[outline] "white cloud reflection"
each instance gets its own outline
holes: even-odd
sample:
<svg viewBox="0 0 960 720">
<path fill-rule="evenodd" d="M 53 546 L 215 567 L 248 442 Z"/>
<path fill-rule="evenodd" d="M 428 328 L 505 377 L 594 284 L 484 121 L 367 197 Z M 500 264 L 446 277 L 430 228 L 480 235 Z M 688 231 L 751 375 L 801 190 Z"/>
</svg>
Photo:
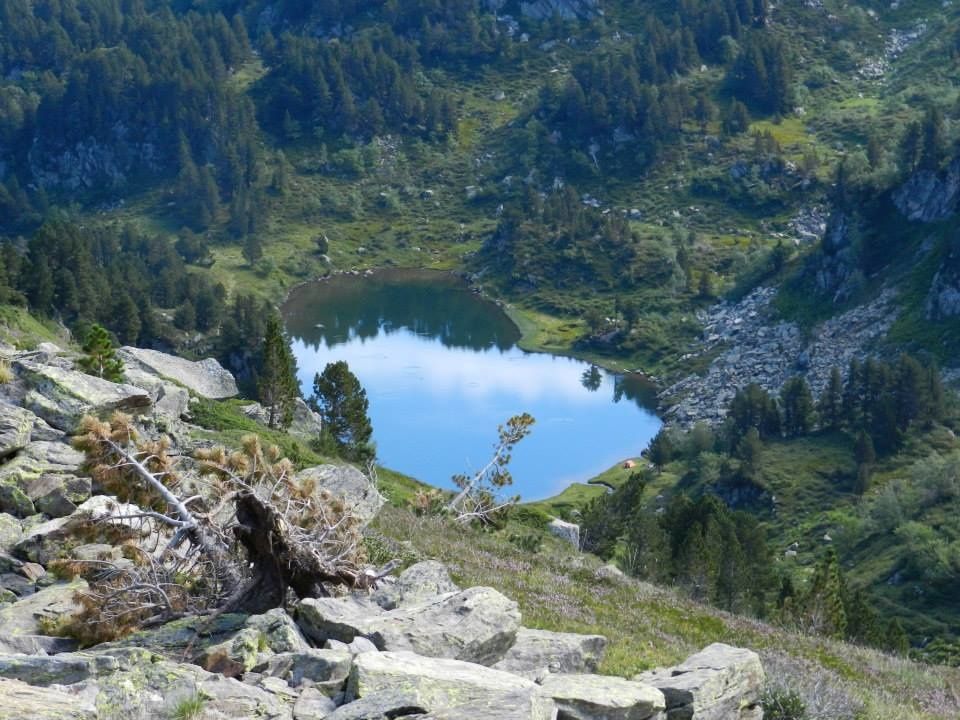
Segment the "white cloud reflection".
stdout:
<svg viewBox="0 0 960 720">
<path fill-rule="evenodd" d="M 464 349 L 445 348 L 438 341 L 403 332 L 379 335 L 374 341 L 348 343 L 329 350 L 325 348 L 315 349 L 296 341 L 294 348 L 303 379 L 310 378 L 328 362 L 345 360 L 371 394 L 402 392 L 408 388 L 438 396 L 460 395 L 475 400 L 487 399 L 495 395 L 510 394 L 524 401 L 531 402 L 547 398 L 558 399 L 584 406 L 611 402 L 613 379 L 605 373 L 601 387 L 593 393 L 582 386 L 581 376 L 586 364 L 566 358 L 540 354 L 527 354 L 516 348 L 502 353 L 496 349 L 480 352 Z"/>
</svg>

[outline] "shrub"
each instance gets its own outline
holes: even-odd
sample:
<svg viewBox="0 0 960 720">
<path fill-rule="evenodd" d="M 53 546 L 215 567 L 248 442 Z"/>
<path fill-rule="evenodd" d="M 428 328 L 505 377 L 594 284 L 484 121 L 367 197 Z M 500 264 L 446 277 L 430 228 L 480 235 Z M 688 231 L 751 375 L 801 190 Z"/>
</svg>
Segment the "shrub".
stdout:
<svg viewBox="0 0 960 720">
<path fill-rule="evenodd" d="M 536 507 L 526 506 L 518 506 L 513 508 L 510 514 L 510 519 L 537 530 L 545 530 L 551 519 L 550 515 L 541 509 Z"/>
<path fill-rule="evenodd" d="M 804 720 L 807 716 L 806 705 L 797 691 L 774 687 L 766 690 L 761 700 L 765 720 Z"/>
<path fill-rule="evenodd" d="M 173 713 L 174 720 L 195 720 L 201 716 L 206 701 L 204 697 L 199 694 L 195 694 L 180 701 L 176 706 Z"/>
</svg>

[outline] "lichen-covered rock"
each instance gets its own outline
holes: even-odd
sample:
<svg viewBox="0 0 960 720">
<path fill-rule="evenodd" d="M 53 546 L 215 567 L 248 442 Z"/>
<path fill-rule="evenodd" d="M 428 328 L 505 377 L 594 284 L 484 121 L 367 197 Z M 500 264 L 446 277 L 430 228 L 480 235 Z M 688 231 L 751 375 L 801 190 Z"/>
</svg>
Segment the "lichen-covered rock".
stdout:
<svg viewBox="0 0 960 720">
<path fill-rule="evenodd" d="M 195 662 L 209 672 L 219 673 L 231 677 L 237 677 L 257 666 L 260 641 L 260 633 L 254 628 L 243 628 L 234 635 L 226 640 L 209 646 L 196 658 Z"/>
<path fill-rule="evenodd" d="M 394 582 L 385 582 L 372 596 L 374 601 L 385 610 L 392 610 L 397 608 L 416 604 L 447 593 L 456 592 L 461 589 L 451 580 L 446 567 L 436 560 L 427 560 L 413 565 L 401 573 Z"/>
<path fill-rule="evenodd" d="M 78 506 L 90 498 L 91 492 L 91 481 L 89 477 L 80 477 L 70 474 L 63 474 L 43 473 L 37 478 L 27 483 L 26 494 L 31 499 L 36 510 L 54 518 L 67 516 L 76 511 Z"/>
<path fill-rule="evenodd" d="M 139 631 L 121 639 L 97 646 L 96 650 L 111 653 L 132 648 L 148 648 L 154 653 L 175 659 L 179 659 L 200 653 L 208 647 L 227 641 L 244 627 L 247 617 L 241 614 L 225 613 L 210 621 L 201 617 L 189 617 L 173 621 L 161 626 Z"/>
<path fill-rule="evenodd" d="M 541 687 L 541 692 L 556 702 L 560 717 L 566 720 L 643 720 L 660 717 L 666 706 L 664 695 L 658 689 L 641 683 L 610 676 L 558 674 L 547 676 Z"/>
<path fill-rule="evenodd" d="M 234 376 L 219 364 L 215 358 L 209 358 L 196 362 L 154 350 L 126 346 L 118 349 L 118 354 L 127 366 L 136 368 L 160 378 L 170 379 L 183 386 L 199 396 L 210 399 L 223 399 L 233 397 L 239 393 Z"/>
<path fill-rule="evenodd" d="M 492 667 L 523 676 L 533 680 L 540 680 L 550 673 L 594 673 L 603 657 L 607 641 L 605 637 L 598 635 L 586 635 L 519 628 L 515 642 L 504 658 Z"/>
<path fill-rule="evenodd" d="M 421 702 L 415 689 L 398 689 L 392 688 L 369 693 L 360 698 L 341 706 L 327 716 L 327 720 L 391 720 L 395 718 L 413 715 L 415 718 L 428 710 Z"/>
<path fill-rule="evenodd" d="M 536 687 L 532 682 L 511 674 L 456 660 L 425 657 L 405 652 L 383 652 L 359 655 L 355 658 L 348 686 L 347 698 L 363 698 L 379 692 L 392 691 L 407 693 L 418 706 L 430 711 L 486 700 L 516 691 L 532 690 Z"/>
<path fill-rule="evenodd" d="M 369 610 L 355 601 L 347 602 L 331 598 L 308 599 L 301 602 L 297 610 L 297 621 L 308 636 L 321 643 L 330 638 L 350 643 L 357 635 L 368 637 L 380 650 L 408 651 L 429 657 L 457 659 L 482 665 L 492 665 L 502 658 L 513 644 L 519 627 L 520 615 L 516 603 L 491 588 L 475 587 L 458 593 L 452 593 L 415 605 L 377 614 L 370 614 Z"/>
<path fill-rule="evenodd" d="M 452 707 L 433 711 L 423 716 L 419 720 L 463 720 L 467 718 L 471 720 L 555 720 L 557 716 L 557 708 L 554 701 L 537 690 L 531 689 L 511 692 L 504 695 L 488 697 Z"/>
<path fill-rule="evenodd" d="M 86 588 L 87 584 L 82 579 L 69 583 L 50 586 L 10 604 L 0 606 L 0 626 L 3 630 L 4 637 L 44 635 L 43 624 L 48 621 L 55 621 L 68 616 L 79 609 L 73 598 L 77 591 Z"/>
<path fill-rule="evenodd" d="M 36 655 L 0 655 L 0 677 L 22 681 L 34 686 L 67 685 L 81 682 L 104 672 L 111 672 L 119 667 L 115 658 L 108 656 L 79 653 L 62 653 L 54 656 Z"/>
<path fill-rule="evenodd" d="M 284 609 L 276 608 L 261 615 L 250 616 L 246 621 L 246 627 L 257 630 L 260 634 L 266 647 L 271 651 L 277 653 L 306 651 L 311 647 L 304 637 L 296 623 Z"/>
<path fill-rule="evenodd" d="M 758 654 L 747 649 L 734 647 L 721 643 L 714 643 L 675 667 L 641 673 L 634 679 L 654 686 L 662 691 L 667 700 L 667 716 L 669 720 L 682 720 L 689 717 L 698 720 L 759 720 L 763 714 L 759 705 L 760 695 L 764 681 L 764 672 Z"/>
<path fill-rule="evenodd" d="M 255 667 L 254 671 L 268 676 L 281 678 L 293 687 L 302 685 L 305 680 L 309 680 L 311 685 L 327 696 L 332 696 L 343 690 L 350 672 L 352 661 L 352 654 L 346 651 L 315 649 L 310 649 L 305 651 L 282 653 L 272 656 L 262 665 Z"/>
<path fill-rule="evenodd" d="M 21 359 L 16 361 L 17 370 L 34 391 L 25 398 L 26 407 L 54 427 L 69 432 L 75 430 L 80 419 L 86 414 L 105 415 L 115 410 L 134 413 L 146 411 L 151 405 L 151 398 L 145 390 L 128 384 L 116 383 L 77 371 Z"/>
<path fill-rule="evenodd" d="M 313 438 L 318 437 L 322 429 L 322 420 L 320 415 L 309 407 L 303 399 L 298 397 L 294 401 L 291 423 L 286 430 L 290 434 Z M 259 403 L 255 402 L 241 407 L 242 412 L 252 419 L 264 425 L 269 425 L 269 410 Z"/>
<path fill-rule="evenodd" d="M 14 546 L 23 535 L 23 527 L 18 519 L 8 513 L 0 512 L 0 552 L 5 552 Z"/>
<path fill-rule="evenodd" d="M 374 518 L 384 504 L 385 500 L 370 479 L 357 469 L 349 465 L 341 466 L 327 464 L 304 469 L 296 474 L 294 480 L 297 482 L 310 481 L 319 489 L 326 489 L 332 494 L 342 499 L 364 526 Z"/>
<path fill-rule="evenodd" d="M 34 424 L 37 418 L 34 414 L 23 408 L 0 401 L 0 459 L 6 458 L 23 448 L 29 441 Z"/>
<path fill-rule="evenodd" d="M 39 687 L 34 687 L 20 681 L 0 678 L 0 719 L 5 720 L 97 720 L 97 708 L 91 698 L 82 696 L 64 689 Z"/>
<path fill-rule="evenodd" d="M 323 694 L 318 690 L 308 687 L 303 690 L 297 699 L 293 707 L 293 720 L 326 720 L 336 709 L 336 705 L 332 699 Z"/>
</svg>

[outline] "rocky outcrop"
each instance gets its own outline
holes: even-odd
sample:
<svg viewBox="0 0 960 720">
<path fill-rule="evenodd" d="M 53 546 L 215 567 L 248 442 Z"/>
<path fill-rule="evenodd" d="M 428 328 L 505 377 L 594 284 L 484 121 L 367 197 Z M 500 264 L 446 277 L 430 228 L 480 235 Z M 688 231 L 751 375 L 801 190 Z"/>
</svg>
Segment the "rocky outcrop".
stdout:
<svg viewBox="0 0 960 720">
<path fill-rule="evenodd" d="M 944 172 L 940 173 L 929 170 L 921 170 L 915 173 L 899 188 L 893 194 L 893 201 L 900 213 L 910 220 L 927 223 L 941 221 L 954 215 L 960 193 L 960 157 L 952 162 Z"/>
<path fill-rule="evenodd" d="M 663 693 L 651 686 L 617 677 L 594 675 L 550 675 L 543 682 L 541 692 L 555 701 L 559 711 L 559 717 L 565 720 L 645 720 L 649 718 L 658 718 L 667 705 Z"/>
<path fill-rule="evenodd" d="M 698 720 L 761 720 L 763 713 L 759 703 L 764 680 L 763 668 L 758 655 L 752 651 L 719 643 L 714 643 L 675 667 L 642 673 L 634 679 L 653 686 L 662 691 L 666 699 L 668 720 L 683 720 L 691 718 Z"/>
<path fill-rule="evenodd" d="M 316 438 L 322 430 L 322 420 L 320 415 L 309 407 L 302 398 L 295 398 L 291 423 L 286 432 L 311 438 Z M 244 414 L 254 420 L 266 426 L 269 425 L 270 414 L 268 410 L 259 403 L 254 402 L 241 408 Z"/>
<path fill-rule="evenodd" d="M 356 601 L 328 598 L 306 599 L 297 606 L 297 620 L 306 635 L 321 644 L 331 638 L 348 644 L 357 636 L 365 636 L 381 650 L 414 652 L 424 656 L 462 660 L 483 665 L 491 665 L 502 659 L 513 643 L 519 626 L 520 614 L 516 604 L 491 588 L 476 587 L 457 593 L 449 593 L 418 604 L 386 612 L 379 611 L 379 606 Z"/>
<path fill-rule="evenodd" d="M 319 489 L 327 489 L 332 495 L 342 498 L 345 504 L 352 512 L 362 525 L 368 524 L 375 516 L 386 501 L 368 477 L 352 466 L 322 465 L 304 469 L 295 475 L 294 480 L 299 483 L 305 481 L 311 482 Z"/>
<path fill-rule="evenodd" d="M 20 681 L 0 678 L 0 717 L 9 720 L 47 719 L 52 720 L 97 720 L 98 716 L 95 699 L 88 696 L 82 696 L 67 689 L 59 689 L 36 687 Z"/>
<path fill-rule="evenodd" d="M 554 518 L 547 526 L 548 531 L 556 537 L 572 545 L 574 549 L 580 550 L 580 529 L 579 525 Z"/>
<path fill-rule="evenodd" d="M 238 389 L 233 375 L 221 366 L 215 358 L 209 358 L 196 362 L 154 350 L 126 346 L 118 350 L 118 355 L 124 362 L 127 369 L 136 368 L 158 377 L 171 380 L 201 397 L 212 399 L 224 399 L 238 395 Z"/>
<path fill-rule="evenodd" d="M 492 667 L 539 681 L 551 674 L 594 673 L 603 657 L 607 642 L 605 637 L 598 635 L 586 635 L 520 628 L 517 633 L 516 640 L 503 659 Z"/>
<path fill-rule="evenodd" d="M 522 1 L 520 5 L 522 15 L 535 20 L 546 20 L 558 16 L 566 20 L 587 19 L 594 17 L 602 13 L 599 0 L 532 0 L 528 2 Z"/>
<path fill-rule="evenodd" d="M 131 385 L 111 382 L 104 379 L 55 365 L 43 364 L 22 358 L 14 361 L 14 367 L 31 388 L 24 400 L 25 407 L 54 427 L 71 433 L 85 414 L 105 415 L 115 410 L 136 413 L 148 410 L 153 402 L 150 396 L 144 389 Z"/>
<path fill-rule="evenodd" d="M 737 389 L 754 382 L 772 393 L 778 393 L 788 378 L 798 374 L 806 379 L 816 398 L 826 386 L 833 366 L 845 371 L 852 359 L 864 359 L 887 332 L 897 317 L 893 291 L 885 291 L 872 301 L 834 317 L 818 326 L 805 336 L 796 324 L 774 321 L 772 305 L 776 292 L 773 288 L 759 288 L 737 303 L 719 303 L 699 316 L 705 331 L 697 352 L 684 356 L 687 361 L 708 352 L 718 353 L 704 375 L 691 375 L 662 391 L 660 397 L 668 421 L 687 428 L 699 420 L 714 424 L 721 423 Z"/>
</svg>

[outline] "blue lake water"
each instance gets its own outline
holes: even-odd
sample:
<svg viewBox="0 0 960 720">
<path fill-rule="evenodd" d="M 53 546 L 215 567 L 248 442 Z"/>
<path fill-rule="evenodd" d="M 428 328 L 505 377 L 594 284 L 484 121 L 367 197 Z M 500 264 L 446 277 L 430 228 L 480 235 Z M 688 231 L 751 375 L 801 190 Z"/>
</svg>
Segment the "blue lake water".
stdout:
<svg viewBox="0 0 960 720">
<path fill-rule="evenodd" d="M 627 457 L 636 457 L 658 430 L 661 421 L 647 408 L 652 399 L 650 387 L 638 377 L 613 375 L 578 360 L 518 349 L 519 331 L 497 305 L 479 298 L 449 274 L 424 271 L 385 271 L 370 277 L 341 276 L 296 288 L 282 310 L 292 340 L 304 395 L 310 395 L 313 377 L 330 362 L 345 359 L 367 392 L 378 459 L 381 464 L 437 486 L 452 487 L 451 476 L 481 468 L 490 457 L 499 425 L 512 415 L 528 411 L 536 420 L 532 433 L 515 448 L 511 465 L 515 485 L 508 491 L 530 501 L 552 496 L 573 482 L 585 481 Z"/>
</svg>

